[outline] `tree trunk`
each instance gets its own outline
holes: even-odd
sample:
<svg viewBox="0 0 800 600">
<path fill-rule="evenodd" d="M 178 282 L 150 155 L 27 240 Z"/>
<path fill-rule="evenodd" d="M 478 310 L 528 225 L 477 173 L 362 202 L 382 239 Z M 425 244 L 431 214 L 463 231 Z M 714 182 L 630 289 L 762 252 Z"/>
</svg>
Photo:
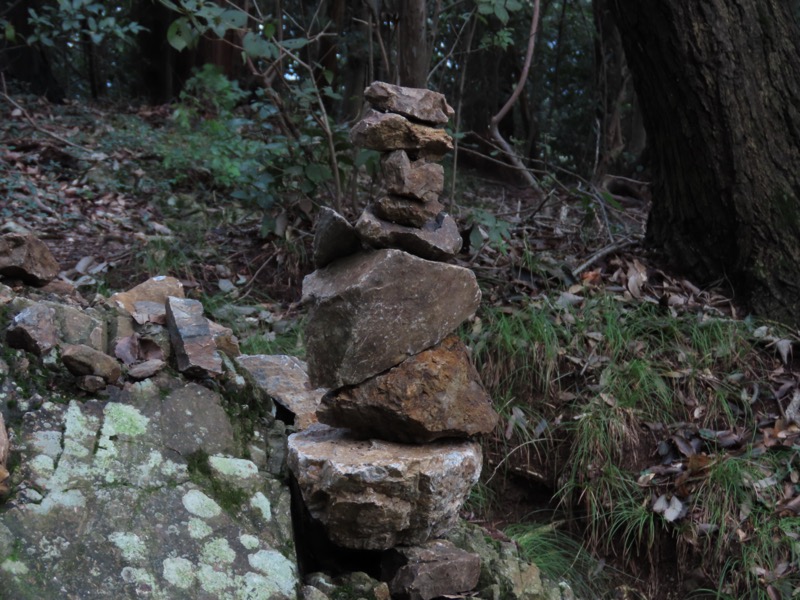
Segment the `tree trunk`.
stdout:
<svg viewBox="0 0 800 600">
<path fill-rule="evenodd" d="M 647 241 L 666 250 L 678 265 L 705 282 L 724 280 L 730 283 L 739 298 L 760 314 L 797 326 L 800 322 L 800 80 L 800 37 L 789 6 L 782 0 L 611 0 L 609 4 L 618 24 L 642 109 L 652 155 L 654 203 L 648 223 Z"/>
<path fill-rule="evenodd" d="M 426 0 L 408 0 L 403 6 L 399 22 L 398 50 L 399 60 L 399 84 L 404 86 L 420 88 L 426 87 L 429 62 L 429 57 L 426 22 L 427 14 Z"/>
</svg>

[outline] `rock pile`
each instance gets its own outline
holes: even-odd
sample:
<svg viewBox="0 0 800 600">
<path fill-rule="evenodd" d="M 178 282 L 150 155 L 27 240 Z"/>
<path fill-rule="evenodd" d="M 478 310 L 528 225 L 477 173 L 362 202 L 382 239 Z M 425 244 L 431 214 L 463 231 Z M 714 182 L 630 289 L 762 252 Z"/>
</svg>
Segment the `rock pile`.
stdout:
<svg viewBox="0 0 800 600">
<path fill-rule="evenodd" d="M 386 193 L 373 200 L 354 225 L 333 211 L 322 211 L 313 247 L 317 270 L 303 280 L 303 298 L 310 306 L 306 337 L 309 378 L 313 386 L 329 388 L 316 415 L 321 423 L 289 437 L 289 464 L 310 515 L 322 524 L 330 540 L 342 547 L 363 550 L 385 550 L 399 546 L 410 547 L 388 557 L 383 571 L 394 597 L 422 599 L 466 591 L 477 584 L 479 567 L 466 579 L 445 565 L 474 563 L 478 558 L 438 540 L 456 525 L 459 510 L 481 470 L 481 447 L 470 438 L 493 430 L 498 418 L 462 343 L 452 332 L 478 308 L 481 293 L 472 270 L 443 262 L 456 256 L 462 242 L 456 225 L 438 199 L 443 189 L 443 168 L 437 162 L 452 146 L 451 138 L 441 127 L 454 112 L 441 94 L 375 82 L 365 92 L 372 107 L 350 133 L 352 143 L 383 152 L 381 162 Z M 436 584 L 421 584 L 412 574 L 436 572 Z"/>
</svg>

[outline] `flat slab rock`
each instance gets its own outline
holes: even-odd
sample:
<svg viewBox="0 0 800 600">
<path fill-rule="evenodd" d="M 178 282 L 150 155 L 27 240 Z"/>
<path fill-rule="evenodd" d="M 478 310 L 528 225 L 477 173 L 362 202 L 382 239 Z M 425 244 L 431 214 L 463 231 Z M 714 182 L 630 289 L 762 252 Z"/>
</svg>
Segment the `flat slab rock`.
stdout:
<svg viewBox="0 0 800 600">
<path fill-rule="evenodd" d="M 245 377 L 250 379 L 252 384 L 274 401 L 295 415 L 294 425 L 298 430 L 302 430 L 317 422 L 316 412 L 322 397 L 327 390 L 323 388 L 314 389 L 309 382 L 306 363 L 297 357 L 285 355 L 243 355 L 236 359 L 237 364 L 243 368 Z"/>
<path fill-rule="evenodd" d="M 408 359 L 399 365 L 356 386 L 343 388 L 325 395 L 317 414 L 320 422 L 337 427 L 347 427 L 361 436 L 410 443 L 423 443 L 446 437 L 462 438 L 491 432 L 497 424 L 498 417 L 463 344 L 457 336 L 448 336 L 442 343 Z"/>
<path fill-rule="evenodd" d="M 438 262 L 427 261 L 400 250 L 389 249 L 357 254 L 338 261 L 307 276 L 303 282 L 303 299 L 311 305 L 306 328 L 306 345 L 310 381 L 313 386 L 334 389 L 359 383 L 438 343 L 474 313 L 480 303 L 481 293 L 474 274 L 471 270 Z"/>
<path fill-rule="evenodd" d="M 288 466 L 296 479 L 306 506 L 312 517 L 322 523 L 330 540 L 344 548 L 381 550 L 400 545 L 416 545 L 446 534 L 457 523 L 459 510 L 480 474 L 482 458 L 480 445 L 469 441 L 441 441 L 426 445 L 409 445 L 376 440 L 356 439 L 347 429 L 335 429 L 320 424 L 290 436 Z"/>
<path fill-rule="evenodd" d="M 464 243 L 455 221 L 450 215 L 442 213 L 434 220 L 430 221 L 420 228 L 397 224 L 380 219 L 374 215 L 369 207 L 363 211 L 356 224 L 356 230 L 366 244 L 374 248 L 398 248 L 425 259 L 443 261 L 448 260 L 456 256 Z"/>
<path fill-rule="evenodd" d="M 368 109 L 363 118 L 350 130 L 350 140 L 354 145 L 384 152 L 390 152 L 396 150 L 403 150 L 412 151 L 421 157 L 437 160 L 453 149 L 452 137 L 444 130 L 412 122 L 399 114 L 383 113 Z"/>
<path fill-rule="evenodd" d="M 62 598 L 153 598 L 185 600 L 200 598 L 246 598 L 256 600 L 295 600 L 300 581 L 293 546 L 288 487 L 258 470 L 249 460 L 212 455 L 208 462 L 215 475 L 228 486 L 241 490 L 242 500 L 234 515 L 226 511 L 215 492 L 191 480 L 185 459 L 169 447 L 163 436 L 171 425 L 161 423 L 162 390 L 149 381 L 128 387 L 123 402 L 73 401 L 67 405 L 45 402 L 40 409 L 25 416 L 15 447 L 22 461 L 14 474 L 14 495 L 0 515 L 0 596 L 17 599 Z"/>
<path fill-rule="evenodd" d="M 60 270 L 60 266 L 46 244 L 31 234 L 10 233 L 0 236 L 0 275 L 10 278 L 18 279 L 27 284 L 40 287 L 45 285 L 57 276 Z"/>
<path fill-rule="evenodd" d="M 374 107 L 386 112 L 394 112 L 425 123 L 445 125 L 455 113 L 454 109 L 448 104 L 443 94 L 425 89 L 404 87 L 376 81 L 366 88 L 364 95 L 368 102 Z"/>
</svg>

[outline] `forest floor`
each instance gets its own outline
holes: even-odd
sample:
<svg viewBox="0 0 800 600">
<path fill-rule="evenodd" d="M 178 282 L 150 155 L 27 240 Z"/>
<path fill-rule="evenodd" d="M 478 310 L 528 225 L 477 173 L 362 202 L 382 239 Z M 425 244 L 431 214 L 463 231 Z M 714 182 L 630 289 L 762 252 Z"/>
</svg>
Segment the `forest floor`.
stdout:
<svg viewBox="0 0 800 600">
<path fill-rule="evenodd" d="M 649 205 L 646 198 L 615 196 L 584 183 L 535 191 L 474 172 L 459 172 L 448 206 L 461 224 L 466 246 L 455 262 L 475 270 L 484 291 L 483 308 L 462 330 L 503 421 L 485 444 L 487 460 L 482 479 L 464 512 L 501 536 L 510 535 L 549 576 L 569 578 L 583 598 L 790 598 L 800 593 L 800 417 L 800 369 L 791 351 L 800 338 L 777 324 L 755 321 L 718 288 L 702 288 L 668 270 L 641 245 Z M 229 191 L 210 184 L 203 172 L 177 174 L 166 166 L 160 149 L 171 143 L 170 107 L 94 107 L 76 104 L 53 106 L 31 97 L 0 97 L 0 233 L 29 230 L 46 241 L 63 267 L 61 276 L 88 298 L 130 287 L 152 275 L 175 275 L 219 320 L 235 327 L 245 352 L 302 354 L 303 309 L 299 304 L 302 277 L 313 269 L 310 261 L 314 208 L 325 200 L 286 199 L 274 209 L 274 232 L 261 238 L 261 214 L 231 199 Z M 364 205 L 369 192 L 359 191 L 344 210 L 352 219 Z M 360 191 L 373 183 L 362 174 Z"/>
</svg>

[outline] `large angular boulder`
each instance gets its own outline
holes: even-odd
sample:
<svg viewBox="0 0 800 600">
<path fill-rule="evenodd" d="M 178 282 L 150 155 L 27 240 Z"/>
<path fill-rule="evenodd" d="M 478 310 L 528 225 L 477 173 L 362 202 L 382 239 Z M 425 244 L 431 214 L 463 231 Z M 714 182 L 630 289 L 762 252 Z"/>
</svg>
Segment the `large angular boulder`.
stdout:
<svg viewBox="0 0 800 600">
<path fill-rule="evenodd" d="M 310 382 L 313 386 L 333 389 L 359 383 L 438 343 L 474 313 L 480 302 L 481 294 L 474 273 L 462 267 L 424 260 L 399 250 L 388 249 L 354 255 L 338 261 L 307 276 L 303 283 L 303 299 L 311 305 L 306 330 L 306 343 Z"/>
<path fill-rule="evenodd" d="M 398 547 L 386 552 L 382 558 L 381 567 L 381 579 L 388 581 L 393 600 L 431 600 L 442 596 L 459 594 L 474 589 L 480 578 L 481 561 L 479 555 L 459 549 L 452 542 L 445 540 L 431 540 L 422 546 Z"/>
<path fill-rule="evenodd" d="M 58 275 L 60 267 L 47 245 L 31 234 L 10 233 L 0 236 L 0 275 L 20 280 L 27 284 L 37 286 L 44 286 Z"/>
<path fill-rule="evenodd" d="M 334 543 L 347 548 L 381 550 L 396 546 L 421 544 L 430 539 L 443 536 L 457 523 L 459 510 L 480 474 L 482 457 L 479 444 L 468 441 L 442 441 L 423 446 L 398 444 L 379 440 L 363 440 L 355 438 L 347 430 L 330 428 L 319 424 L 289 437 L 289 468 L 296 479 L 306 506 L 312 517 L 322 523 L 329 538 Z"/>
<path fill-rule="evenodd" d="M 448 337 L 440 344 L 408 359 L 399 365 L 356 386 L 343 388 L 325 395 L 317 415 L 321 422 L 338 427 L 347 427 L 362 436 L 409 443 L 425 443 L 442 437 L 467 437 L 492 431 L 496 425 L 498 417 L 463 344 L 455 335 Z"/>
<path fill-rule="evenodd" d="M 364 93 L 367 100 L 372 106 L 386 112 L 393 112 L 426 123 L 438 125 L 446 124 L 455 113 L 454 109 L 448 104 L 443 94 L 425 89 L 403 87 L 382 82 L 376 81 L 366 88 Z"/>
<path fill-rule="evenodd" d="M 412 122 L 400 115 L 388 113 L 382 113 L 369 109 L 364 116 L 350 131 L 350 140 L 355 145 L 383 152 L 398 150 L 416 151 L 421 156 L 437 159 L 453 149 L 452 138 L 442 129 L 438 129 Z"/>
<path fill-rule="evenodd" d="M 203 308 L 201 303 L 197 300 L 174 297 L 168 297 L 166 305 L 167 325 L 174 352 L 176 357 L 178 370 L 189 375 L 198 377 L 218 375 L 222 373 L 222 360 L 218 353 L 214 339 L 209 327 L 209 322 L 203 315 Z"/>
<path fill-rule="evenodd" d="M 454 219 L 445 213 L 441 213 L 437 219 L 430 221 L 421 228 L 397 224 L 382 220 L 375 216 L 369 207 L 363 211 L 356 224 L 356 228 L 363 241 L 374 248 L 398 248 L 425 259 L 442 261 L 455 257 L 464 243 Z"/>
<path fill-rule="evenodd" d="M 436 200 L 443 191 L 444 181 L 444 171 L 442 165 L 423 160 L 411 161 L 405 151 L 397 150 L 382 157 L 381 161 L 384 183 L 389 193 L 401 196 L 408 196 L 425 202 Z"/>
</svg>

